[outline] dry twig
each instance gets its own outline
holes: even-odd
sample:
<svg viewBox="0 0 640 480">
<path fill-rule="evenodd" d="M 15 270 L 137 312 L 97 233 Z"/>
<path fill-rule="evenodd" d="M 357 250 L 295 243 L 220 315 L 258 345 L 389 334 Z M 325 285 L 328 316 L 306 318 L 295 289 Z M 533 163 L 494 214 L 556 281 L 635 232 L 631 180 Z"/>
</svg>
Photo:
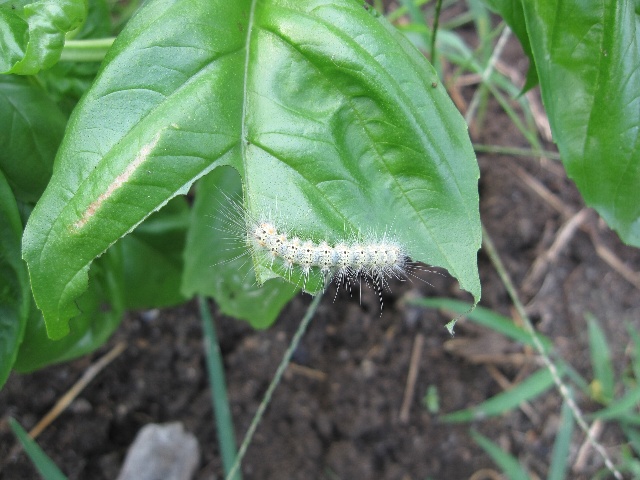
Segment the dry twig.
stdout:
<svg viewBox="0 0 640 480">
<path fill-rule="evenodd" d="M 640 274 L 635 272 L 630 268 L 615 254 L 603 244 L 595 228 L 591 226 L 588 230 L 592 243 L 599 257 L 604 261 L 637 289 L 640 290 Z"/>
<path fill-rule="evenodd" d="M 29 435 L 34 439 L 45 430 L 73 401 L 97 375 L 101 371 L 124 351 L 126 347 L 126 342 L 119 342 L 108 352 L 99 359 L 87 369 L 79 380 L 63 395 L 49 412 L 29 431 Z"/>
<path fill-rule="evenodd" d="M 514 384 L 510 381 L 493 365 L 486 365 L 485 367 L 490 375 L 498 384 L 503 391 L 507 391 L 513 388 Z M 531 405 L 528 401 L 524 401 L 518 406 L 533 424 L 538 424 L 540 420 L 540 416 Z"/>
<path fill-rule="evenodd" d="M 605 449 L 591 433 L 591 429 L 580 409 L 573 397 L 571 392 L 562 379 L 557 367 L 550 358 L 526 312 L 513 283 L 497 252 L 494 244 L 485 228 L 483 226 L 483 245 L 492 263 L 496 269 L 526 329 L 529 333 L 536 349 L 546 367 L 549 371 L 559 392 L 571 411 L 577 424 L 587 437 L 587 439 L 604 461 L 605 465 L 617 480 L 623 480 L 622 475 L 613 463 L 609 455 Z"/>
<path fill-rule="evenodd" d="M 592 446 L 592 444 L 587 437 L 578 451 L 572 470 L 576 473 L 580 473 L 585 471 L 587 462 Z M 597 419 L 591 426 L 589 433 L 591 437 L 598 440 L 603 430 L 604 424 L 601 420 Z"/>
<path fill-rule="evenodd" d="M 588 225 L 583 221 L 579 226 L 581 230 L 586 231 L 590 236 L 591 241 L 598 256 L 614 270 L 636 288 L 640 291 L 640 275 L 631 269 L 614 253 L 603 244 L 595 228 Z M 546 202 L 566 218 L 568 218 L 574 215 L 574 210 L 564 204 L 561 199 L 550 191 L 536 179 L 523 169 L 516 166 L 511 166 L 523 183 L 542 198 Z"/>
<path fill-rule="evenodd" d="M 420 365 L 420 359 L 421 357 L 425 339 L 423 334 L 419 333 L 415 337 L 412 350 L 408 374 L 402 404 L 399 415 L 399 419 L 400 423 L 405 424 L 408 422 L 411 405 L 415 390 L 415 387 Z"/>
<path fill-rule="evenodd" d="M 549 190 L 537 179 L 530 174 L 524 169 L 514 164 L 510 164 L 509 167 L 524 184 L 541 198 L 555 210 L 557 211 L 566 218 L 570 217 L 574 214 L 574 210 L 566 205 L 562 200 Z"/>
<path fill-rule="evenodd" d="M 299 374 L 315 380 L 322 381 L 326 380 L 327 374 L 319 370 L 310 368 L 308 367 L 291 362 L 288 367 L 288 371 L 295 374 Z"/>
<path fill-rule="evenodd" d="M 551 246 L 547 250 L 537 257 L 522 283 L 522 290 L 530 295 L 545 275 L 549 267 L 552 263 L 556 262 L 560 254 L 568 245 L 578 229 L 584 224 L 589 215 L 590 211 L 584 208 L 564 223 L 558 231 L 555 239 Z"/>
<path fill-rule="evenodd" d="M 82 376 L 56 403 L 52 409 L 29 431 L 29 436 L 33 439 L 38 437 L 73 401 L 96 376 L 101 371 L 111 362 L 123 352 L 126 348 L 126 342 L 119 342 L 108 352 L 99 359 L 86 370 Z M 19 443 L 9 452 L 7 459 L 13 458 L 18 454 L 21 448 Z"/>
</svg>

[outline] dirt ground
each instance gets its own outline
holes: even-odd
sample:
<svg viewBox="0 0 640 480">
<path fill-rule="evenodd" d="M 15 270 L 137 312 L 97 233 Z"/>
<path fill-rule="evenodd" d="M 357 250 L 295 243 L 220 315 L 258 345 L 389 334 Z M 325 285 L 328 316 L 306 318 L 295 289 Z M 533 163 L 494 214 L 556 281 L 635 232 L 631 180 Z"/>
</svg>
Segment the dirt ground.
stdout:
<svg viewBox="0 0 640 480">
<path fill-rule="evenodd" d="M 401 300 L 407 293 L 469 300 L 449 277 L 432 274 L 426 277 L 433 286 L 419 282 L 395 284 L 385 296 L 385 310 L 380 317 L 376 295 L 365 289 L 361 303 L 342 294 L 332 303 L 332 292 L 323 301 L 272 402 L 243 463 L 244 479 L 497 479 L 497 468 L 469 436 L 472 426 L 519 458 L 535 477 L 545 478 L 560 412 L 561 398 L 554 390 L 505 416 L 456 426 L 439 421 L 439 415 L 472 406 L 504 390 L 504 382 L 517 382 L 535 370 L 535 354 L 462 320 L 457 325 L 454 344 L 444 325 L 451 317 L 441 312 L 407 307 Z M 11 454 L 16 443 L 5 419 L 12 415 L 26 428 L 32 427 L 99 356 L 122 340 L 127 349 L 108 366 L 37 441 L 71 479 L 115 479 L 127 450 L 139 429 L 149 422 L 180 422 L 199 439 L 202 456 L 196 479 L 222 478 L 207 380 L 200 323 L 195 302 L 183 306 L 159 312 L 130 313 L 109 343 L 92 356 L 25 376 L 13 375 L 0 394 L 0 477 L 10 479 L 34 478 L 37 474 L 23 453 Z M 591 211 L 538 280 L 530 278 L 529 270 L 556 240 L 560 227 L 584 207 L 579 195 L 556 161 L 478 154 L 482 173 L 480 185 L 482 218 L 539 331 L 553 339 L 556 350 L 585 377 L 591 379 L 584 314 L 589 311 L 601 321 L 615 357 L 616 374 L 622 370 L 629 341 L 623 322 L 632 322 L 640 330 L 640 292 L 597 254 L 595 245 L 610 249 L 631 271 L 640 272 L 640 251 L 624 246 Z M 241 440 L 292 335 L 311 299 L 300 295 L 283 312 L 273 328 L 256 332 L 244 323 L 222 316 L 216 317 L 237 437 Z M 473 139 L 480 143 L 525 147 L 526 143 L 503 112 L 491 102 L 485 123 Z M 483 293 L 481 305 L 512 316 L 511 301 L 486 255 L 481 251 L 479 261 Z M 412 350 L 420 335 L 425 339 L 420 355 L 418 375 L 406 422 L 400 419 Z M 606 424 L 598 438 L 616 460 L 620 458 L 621 435 L 615 425 Z M 569 477 L 589 479 L 602 467 L 602 460 L 591 451 Z M 523 73 L 526 65 L 516 42 L 511 41 L 503 57 Z M 431 385 L 438 392 L 440 413 L 430 413 L 421 401 Z M 569 461 L 574 462 L 585 435 L 575 432 Z M 533 179 L 542 184 L 559 202 L 535 193 Z M 525 364 L 510 361 L 510 353 L 526 353 Z M 579 396 L 579 404 L 588 412 L 598 406 Z M 478 358 L 478 353 L 489 353 L 496 359 L 492 364 Z M 473 89 L 459 92 L 468 100 Z"/>
</svg>

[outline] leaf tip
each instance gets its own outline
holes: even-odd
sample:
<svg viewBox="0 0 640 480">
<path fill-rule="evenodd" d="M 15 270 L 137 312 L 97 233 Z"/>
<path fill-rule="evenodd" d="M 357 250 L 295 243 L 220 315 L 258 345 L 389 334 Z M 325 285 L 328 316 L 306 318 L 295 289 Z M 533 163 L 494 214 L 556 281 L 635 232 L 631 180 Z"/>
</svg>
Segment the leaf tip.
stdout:
<svg viewBox="0 0 640 480">
<path fill-rule="evenodd" d="M 55 321 L 48 320 L 45 317 L 45 323 L 47 335 L 51 340 L 59 340 L 66 336 L 70 333 L 69 322 L 59 318 Z"/>
</svg>

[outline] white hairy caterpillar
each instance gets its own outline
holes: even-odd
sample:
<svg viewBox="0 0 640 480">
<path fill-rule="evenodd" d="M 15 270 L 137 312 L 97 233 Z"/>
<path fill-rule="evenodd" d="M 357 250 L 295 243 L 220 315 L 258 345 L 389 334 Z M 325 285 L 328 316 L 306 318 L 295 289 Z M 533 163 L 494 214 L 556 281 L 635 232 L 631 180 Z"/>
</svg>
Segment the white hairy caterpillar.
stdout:
<svg viewBox="0 0 640 480">
<path fill-rule="evenodd" d="M 324 289 L 333 281 L 339 288 L 343 287 L 349 290 L 355 285 L 360 286 L 363 282 L 374 289 L 378 296 L 381 308 L 383 303 L 382 294 L 384 290 L 390 290 L 388 280 L 395 279 L 403 281 L 411 277 L 420 278 L 415 275 L 416 270 L 423 270 L 410 260 L 407 250 L 389 228 L 382 233 L 346 233 L 341 239 L 311 238 L 287 228 L 284 219 L 270 213 L 257 216 L 250 214 L 240 201 L 224 196 L 229 203 L 225 206 L 223 215 L 228 219 L 227 230 L 235 240 L 241 240 L 243 250 L 232 258 L 240 257 L 250 254 L 260 264 L 265 265 L 277 274 L 305 289 L 311 278 L 319 279 Z"/>
</svg>

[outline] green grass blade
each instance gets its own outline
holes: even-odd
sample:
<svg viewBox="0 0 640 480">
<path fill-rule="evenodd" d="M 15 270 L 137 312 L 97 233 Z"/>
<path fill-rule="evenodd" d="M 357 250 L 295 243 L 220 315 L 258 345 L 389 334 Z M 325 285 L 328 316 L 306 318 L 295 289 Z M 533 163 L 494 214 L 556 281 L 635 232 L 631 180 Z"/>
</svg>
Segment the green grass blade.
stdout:
<svg viewBox="0 0 640 480">
<path fill-rule="evenodd" d="M 496 444 L 492 442 L 487 438 L 482 435 L 475 430 L 471 430 L 471 436 L 492 459 L 500 468 L 507 477 L 511 480 L 529 480 L 528 472 L 519 464 L 518 460 L 503 450 Z"/>
<path fill-rule="evenodd" d="M 526 96 L 521 95 L 521 88 L 513 84 L 510 79 L 494 70 L 479 88 L 489 90 L 500 104 L 514 124 L 536 151 L 542 151 L 542 146 L 538 138 L 534 120 Z M 477 53 L 471 50 L 459 35 L 454 32 L 443 30 L 438 33 L 438 43 L 439 53 L 452 63 L 459 66 L 463 73 L 467 71 L 479 74 L 483 73 L 485 68 L 477 58 Z M 398 27 L 416 47 L 424 51 L 429 51 L 429 44 L 425 40 L 426 28 L 416 23 L 411 23 L 407 25 L 398 25 Z M 512 102 L 518 103 L 525 117 L 525 122 L 522 121 L 512 106 Z M 505 91 L 511 99 L 507 99 L 501 91 Z M 493 31 L 498 32 L 499 28 Z"/>
<path fill-rule="evenodd" d="M 610 420 L 614 419 L 631 423 L 640 423 L 640 416 L 632 413 L 637 407 L 640 402 L 640 385 L 629 391 L 621 398 L 611 403 L 608 407 L 596 412 L 590 418 L 605 420 Z"/>
<path fill-rule="evenodd" d="M 623 447 L 621 450 L 621 458 L 619 465 L 621 472 L 628 474 L 623 478 L 636 479 L 640 479 L 640 462 L 631 449 Z M 593 480 L 606 479 L 608 471 L 603 469 L 597 473 Z"/>
<path fill-rule="evenodd" d="M 490 17 L 488 11 L 482 2 L 478 0 L 468 0 L 468 6 L 471 13 L 473 22 L 480 42 L 474 54 L 474 58 L 479 58 L 483 67 L 482 78 L 490 77 L 493 66 L 490 65 L 492 55 L 494 50 L 493 41 L 494 37 L 493 33 L 502 32 L 502 25 L 492 31 Z M 489 92 L 487 86 L 483 80 L 478 84 L 478 88 L 475 92 L 468 111 L 472 112 L 475 111 L 475 118 L 476 124 L 481 131 L 486 117 L 489 97 Z"/>
<path fill-rule="evenodd" d="M 632 366 L 633 372 L 636 379 L 640 379 L 640 334 L 636 328 L 632 324 L 628 323 L 627 325 L 627 329 L 633 343 L 633 351 L 632 358 L 633 356 Z"/>
<path fill-rule="evenodd" d="M 228 400 L 223 364 L 213 321 L 205 297 L 198 296 L 198 301 L 203 328 L 208 373 L 216 424 L 216 428 L 225 476 L 227 477 L 236 459 L 236 442 L 231 413 Z M 238 470 L 231 479 L 236 480 L 241 480 L 241 474 Z"/>
<path fill-rule="evenodd" d="M 431 36 L 430 29 L 427 23 L 423 13 L 418 5 L 412 0 L 401 0 L 400 2 L 405 9 L 409 15 L 411 22 L 417 25 L 424 27 L 423 33 L 423 37 L 426 45 L 430 45 L 431 40 Z"/>
<path fill-rule="evenodd" d="M 526 330 L 513 324 L 511 319 L 483 307 L 477 307 L 471 312 L 471 304 L 454 300 L 442 298 L 419 298 L 408 301 L 413 305 L 421 306 L 429 308 L 439 308 L 463 315 L 469 320 L 477 324 L 491 329 L 517 342 L 533 347 L 534 345 L 530 335 Z M 588 392 L 588 384 L 575 369 L 560 359 L 556 359 L 557 364 L 580 389 L 586 393 Z M 552 342 L 546 337 L 538 333 L 538 337 L 547 352 L 551 354 L 552 346 Z"/>
<path fill-rule="evenodd" d="M 533 125 L 528 126 L 524 124 L 516 112 L 514 108 L 511 107 L 511 99 L 505 98 L 505 97 L 496 86 L 488 82 L 487 84 L 490 90 L 498 102 L 510 119 L 531 145 L 535 149 L 539 151 L 544 148 L 538 139 L 538 135 L 536 131 L 533 127 Z M 519 103 L 526 113 L 528 109 L 524 107 L 526 101 L 523 100 Z M 525 99 L 524 95 L 522 98 Z"/>
<path fill-rule="evenodd" d="M 588 325 L 589 346 L 592 366 L 594 377 L 590 390 L 594 399 L 604 404 L 611 402 L 614 396 L 614 388 L 615 382 L 613 369 L 610 352 L 605 335 L 601 328 L 597 319 L 591 314 L 585 315 Z"/>
<path fill-rule="evenodd" d="M 42 477 L 46 480 L 66 480 L 67 478 L 59 469 L 55 464 L 29 435 L 15 419 L 9 418 L 10 425 L 14 433 L 25 451 Z"/>
<path fill-rule="evenodd" d="M 448 414 L 439 418 L 444 422 L 456 423 L 482 419 L 502 414 L 518 406 L 524 401 L 533 399 L 547 390 L 554 385 L 552 374 L 546 369 L 540 369 L 513 388 L 507 391 L 500 393 L 476 406 Z"/>
<path fill-rule="evenodd" d="M 468 5 L 471 16 L 480 40 L 480 45 L 478 46 L 478 50 L 482 63 L 486 65 L 489 61 L 493 51 L 492 38 L 492 27 L 490 14 L 483 1 L 477 0 L 468 0 Z"/>
<path fill-rule="evenodd" d="M 621 425 L 622 429 L 631 447 L 636 453 L 636 454 L 640 455 L 640 430 L 629 425 Z"/>
<path fill-rule="evenodd" d="M 566 476 L 569 456 L 569 452 L 574 425 L 574 420 L 571 410 L 566 402 L 563 405 L 561 415 L 561 422 L 556 437 L 553 448 L 552 457 L 547 480 L 563 480 Z"/>
<path fill-rule="evenodd" d="M 438 390 L 436 386 L 432 384 L 428 388 L 422 400 L 422 403 L 429 413 L 434 415 L 438 413 L 440 409 L 440 399 Z"/>
<path fill-rule="evenodd" d="M 527 331 L 522 328 L 515 325 L 511 319 L 485 308 L 478 306 L 471 312 L 472 305 L 468 303 L 444 298 L 418 298 L 410 300 L 411 304 L 424 307 L 448 310 L 464 316 L 475 323 L 491 329 L 517 342 L 530 346 L 534 346 L 531 336 Z M 538 334 L 538 337 L 547 351 L 551 349 L 552 343 L 548 338 Z"/>
</svg>

